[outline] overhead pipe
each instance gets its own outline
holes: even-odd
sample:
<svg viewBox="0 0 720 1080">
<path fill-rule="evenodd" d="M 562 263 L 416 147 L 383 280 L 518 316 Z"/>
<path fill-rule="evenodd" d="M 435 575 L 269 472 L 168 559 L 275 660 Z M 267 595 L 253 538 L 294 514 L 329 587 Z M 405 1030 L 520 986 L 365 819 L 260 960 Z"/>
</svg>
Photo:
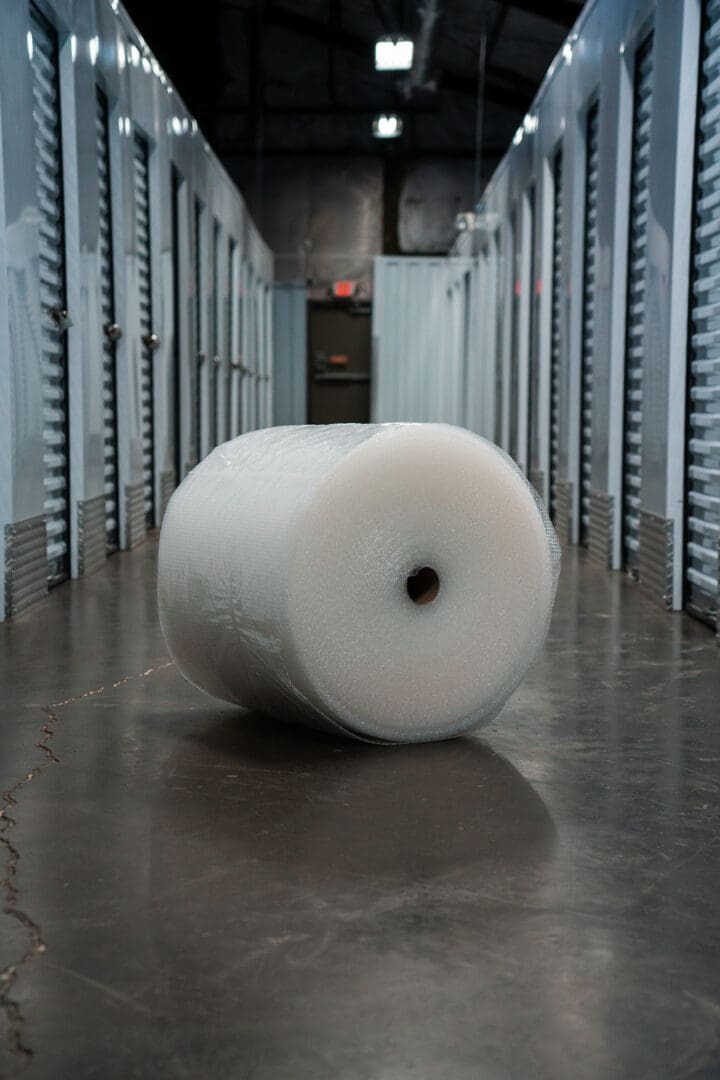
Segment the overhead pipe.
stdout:
<svg viewBox="0 0 720 1080">
<path fill-rule="evenodd" d="M 418 10 L 421 22 L 415 46 L 413 67 L 407 76 L 399 82 L 399 90 L 408 101 L 417 90 L 423 90 L 434 92 L 437 88 L 436 80 L 428 78 L 428 74 L 435 30 L 441 11 L 439 0 L 423 0 Z"/>
</svg>

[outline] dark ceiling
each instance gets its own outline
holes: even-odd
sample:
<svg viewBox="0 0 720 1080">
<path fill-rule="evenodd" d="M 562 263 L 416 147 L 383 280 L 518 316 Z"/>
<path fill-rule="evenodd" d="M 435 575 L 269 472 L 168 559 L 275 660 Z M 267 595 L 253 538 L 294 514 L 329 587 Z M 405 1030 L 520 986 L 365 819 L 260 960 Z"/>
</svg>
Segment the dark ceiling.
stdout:
<svg viewBox="0 0 720 1080">
<path fill-rule="evenodd" d="M 179 17 L 176 0 L 125 0 L 126 7 L 221 158 L 255 155 L 399 155 L 412 158 L 474 157 L 479 49 L 483 24 L 487 37 L 483 140 L 483 172 L 487 173 L 507 147 L 551 61 L 583 6 L 579 0 L 516 0 L 512 3 L 478 0 L 224 0 L 205 0 L 192 21 Z M 429 36 L 426 70 L 413 69 L 410 91 L 403 87 L 406 73 L 376 73 L 373 66 L 373 43 L 380 35 L 404 32 L 419 40 L 424 21 L 429 25 L 433 13 L 438 14 Z M 393 110 L 404 116 L 405 129 L 401 139 L 379 145 L 370 132 L 375 113 Z"/>
</svg>

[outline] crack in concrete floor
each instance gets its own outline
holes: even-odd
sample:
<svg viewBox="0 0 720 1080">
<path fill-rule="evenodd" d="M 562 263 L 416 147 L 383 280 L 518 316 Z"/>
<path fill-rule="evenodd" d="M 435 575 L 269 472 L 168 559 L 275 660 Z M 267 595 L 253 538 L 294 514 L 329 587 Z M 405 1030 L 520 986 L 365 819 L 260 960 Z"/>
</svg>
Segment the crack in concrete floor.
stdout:
<svg viewBox="0 0 720 1080">
<path fill-rule="evenodd" d="M 17 921 L 27 931 L 27 946 L 22 955 L 9 963 L 0 972 L 0 1011 L 5 1014 L 7 1021 L 7 1044 L 10 1052 L 18 1061 L 20 1071 L 24 1071 L 31 1063 L 34 1052 L 25 1037 L 26 1020 L 19 1003 L 12 996 L 12 991 L 23 968 L 37 957 L 46 953 L 47 947 L 40 927 L 29 914 L 19 906 L 18 869 L 21 857 L 18 848 L 7 835 L 18 825 L 13 812 L 18 805 L 17 796 L 50 765 L 60 764 L 60 760 L 50 744 L 55 737 L 58 720 L 57 710 L 105 692 L 106 686 L 100 686 L 43 707 L 44 720 L 40 729 L 40 738 L 32 748 L 41 751 L 45 759 L 44 763 L 33 766 L 2 793 L 3 805 L 0 809 L 0 841 L 6 852 L 5 871 L 0 883 L 3 898 L 3 914 Z M 156 672 L 172 666 L 175 662 L 171 660 L 163 664 L 130 674 L 110 684 L 109 689 L 117 689 L 136 679 L 149 677 Z"/>
</svg>

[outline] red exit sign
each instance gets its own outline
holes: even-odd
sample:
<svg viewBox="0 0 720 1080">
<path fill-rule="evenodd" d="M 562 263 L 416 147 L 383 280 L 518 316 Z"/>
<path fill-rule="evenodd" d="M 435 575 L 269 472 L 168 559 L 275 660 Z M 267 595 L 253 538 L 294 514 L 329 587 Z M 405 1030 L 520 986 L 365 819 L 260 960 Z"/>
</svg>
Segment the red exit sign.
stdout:
<svg viewBox="0 0 720 1080">
<path fill-rule="evenodd" d="M 336 281 L 333 285 L 333 293 L 336 298 L 351 298 L 354 293 L 354 283 L 350 281 Z"/>
</svg>

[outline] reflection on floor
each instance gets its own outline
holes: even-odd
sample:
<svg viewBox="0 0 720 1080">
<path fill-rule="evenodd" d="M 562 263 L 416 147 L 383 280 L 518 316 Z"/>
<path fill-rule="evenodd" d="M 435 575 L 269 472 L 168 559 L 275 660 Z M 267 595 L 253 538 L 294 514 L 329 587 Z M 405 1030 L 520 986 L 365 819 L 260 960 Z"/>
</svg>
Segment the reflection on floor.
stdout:
<svg viewBox="0 0 720 1080">
<path fill-rule="evenodd" d="M 559 599 L 545 654 L 494 725 L 476 737 L 422 747 L 377 749 L 275 724 L 205 698 L 183 682 L 167 658 L 154 613 L 154 543 L 117 556 L 94 578 L 56 590 L 44 607 L 1 629 L 4 705 L 0 731 L 0 783 L 11 795 L 0 823 L 6 914 L 0 917 L 1 1075 L 40 1078 L 251 1078 L 255 1080 L 446 1080 L 708 1077 L 718 1075 L 720 1018 L 720 829 L 720 658 L 712 633 L 683 615 L 668 616 L 639 596 L 633 583 L 595 567 L 581 550 L 566 551 Z"/>
</svg>

